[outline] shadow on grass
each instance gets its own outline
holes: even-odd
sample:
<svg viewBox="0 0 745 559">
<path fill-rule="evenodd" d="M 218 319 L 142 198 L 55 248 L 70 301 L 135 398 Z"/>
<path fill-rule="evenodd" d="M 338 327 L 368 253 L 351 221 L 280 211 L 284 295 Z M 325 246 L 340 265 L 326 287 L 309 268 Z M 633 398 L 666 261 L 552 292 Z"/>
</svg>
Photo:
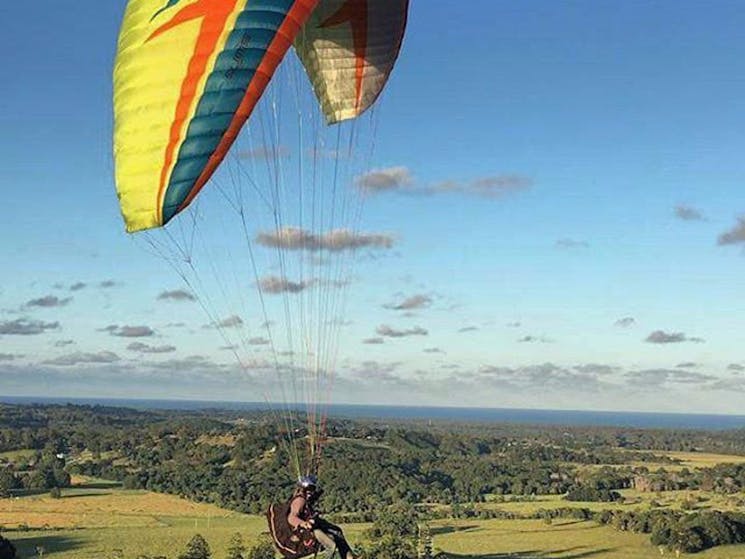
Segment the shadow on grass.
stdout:
<svg viewBox="0 0 745 559">
<path fill-rule="evenodd" d="M 73 537 L 56 535 L 40 535 L 19 539 L 11 539 L 19 553 L 20 557 L 28 558 L 37 557 L 37 548 L 43 548 L 43 555 L 45 556 L 60 552 L 70 551 L 81 547 L 83 544 L 82 540 Z"/>
<path fill-rule="evenodd" d="M 572 547 L 574 548 L 551 550 L 532 550 L 498 553 L 490 553 L 477 555 L 445 553 L 448 559 L 584 559 L 598 556 L 617 550 L 615 548 L 585 549 L 581 547 Z"/>
<path fill-rule="evenodd" d="M 47 495 L 50 493 L 50 489 L 18 489 L 11 491 L 11 496 L 19 498 L 43 495 Z"/>
<path fill-rule="evenodd" d="M 84 491 L 91 490 L 110 490 L 121 488 L 122 486 L 121 482 L 111 481 L 112 482 L 102 481 L 76 485 L 61 488 L 63 495 L 68 491 L 70 496 L 77 496 L 76 491 L 80 491 L 80 495 L 89 495 Z M 17 489 L 11 490 L 11 497 L 27 497 L 45 495 L 50 494 L 51 488 L 41 488 L 37 489 Z M 107 492 L 102 494 L 111 494 Z M 97 493 L 89 493 L 92 495 Z"/>
<path fill-rule="evenodd" d="M 112 495 L 112 491 L 104 491 L 100 490 L 90 491 L 81 491 L 68 491 L 70 492 L 63 491 L 60 499 L 70 499 L 82 497 L 97 497 L 108 496 Z"/>
<path fill-rule="evenodd" d="M 438 535 L 454 533 L 458 532 L 471 531 L 480 527 L 476 525 L 464 525 L 460 526 L 446 525 L 448 526 L 431 527 L 431 535 Z"/>
<path fill-rule="evenodd" d="M 558 519 L 552 522 L 552 525 L 557 527 L 572 526 L 579 524 L 586 523 L 588 522 L 588 520 L 582 519 L 574 519 L 570 520 Z"/>
<path fill-rule="evenodd" d="M 122 488 L 122 483 L 117 481 L 111 481 L 99 480 L 101 481 L 83 483 L 74 485 L 71 489 L 111 489 Z"/>
<path fill-rule="evenodd" d="M 586 520 L 572 520 L 565 522 L 555 522 L 543 529 L 537 529 L 515 530 L 524 533 L 539 533 L 554 532 L 566 526 L 572 526 L 572 530 L 593 530 L 601 528 L 603 526 Z M 582 526 L 575 526 L 578 524 L 585 524 Z"/>
</svg>

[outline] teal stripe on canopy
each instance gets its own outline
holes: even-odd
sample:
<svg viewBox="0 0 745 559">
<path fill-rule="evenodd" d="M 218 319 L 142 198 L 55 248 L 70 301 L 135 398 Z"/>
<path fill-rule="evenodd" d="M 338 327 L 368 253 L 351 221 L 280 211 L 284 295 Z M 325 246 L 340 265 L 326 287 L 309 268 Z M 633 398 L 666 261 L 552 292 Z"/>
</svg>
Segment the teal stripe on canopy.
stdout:
<svg viewBox="0 0 745 559">
<path fill-rule="evenodd" d="M 217 58 L 215 67 L 208 77 L 204 92 L 198 103 L 195 115 L 189 123 L 185 139 L 181 146 L 165 193 L 163 207 L 163 224 L 171 220 L 188 196 L 227 129 L 270 45 L 293 5 L 295 0 L 247 0 L 247 5 L 239 15 L 235 27 L 230 33 L 224 49 Z"/>
</svg>

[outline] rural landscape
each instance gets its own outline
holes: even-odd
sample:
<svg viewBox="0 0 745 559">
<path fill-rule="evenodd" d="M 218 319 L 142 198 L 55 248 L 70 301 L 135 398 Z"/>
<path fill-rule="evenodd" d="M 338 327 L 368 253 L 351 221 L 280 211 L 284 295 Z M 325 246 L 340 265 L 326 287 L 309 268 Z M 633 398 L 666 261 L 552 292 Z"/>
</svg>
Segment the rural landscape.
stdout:
<svg viewBox="0 0 745 559">
<path fill-rule="evenodd" d="M 729 0 L 77 0 L 70 2 L 0 0 L 0 410 L 0 559 L 745 559 L 745 2 Z"/>
<path fill-rule="evenodd" d="M 416 557 L 562 559 L 593 557 L 614 559 L 665 557 L 691 553 L 704 558 L 738 558 L 745 552 L 745 432 L 485 424 L 348 419 L 331 422 L 328 450 L 320 471 L 324 490 L 323 510 L 342 526 L 361 557 L 388 559 L 412 559 Z M 234 559 L 274 556 L 263 513 L 271 501 L 285 499 L 293 492 L 280 442 L 282 435 L 266 412 L 242 413 L 220 410 L 188 411 L 149 411 L 99 406 L 3 404 L 0 410 L 0 493 L 0 525 L 21 558 L 196 558 Z M 190 543 L 197 534 L 207 542 L 211 555 L 189 555 Z"/>
</svg>

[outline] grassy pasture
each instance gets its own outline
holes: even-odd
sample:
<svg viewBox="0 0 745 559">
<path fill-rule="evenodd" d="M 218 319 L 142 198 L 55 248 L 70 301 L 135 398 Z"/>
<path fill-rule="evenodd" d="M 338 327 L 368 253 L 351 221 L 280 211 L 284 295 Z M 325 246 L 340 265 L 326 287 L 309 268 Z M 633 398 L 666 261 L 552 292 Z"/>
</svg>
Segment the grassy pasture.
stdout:
<svg viewBox="0 0 745 559">
<path fill-rule="evenodd" d="M 63 490 L 61 499 L 53 499 L 46 495 L 40 495 L 0 500 L 0 525 L 14 530 L 5 534 L 17 544 L 22 557 L 35 557 L 35 548 L 40 545 L 45 548 L 45 556 L 63 559 L 81 558 L 102 559 L 123 557 L 132 559 L 143 553 L 175 557 L 195 533 L 202 533 L 212 546 L 216 557 L 224 555 L 229 538 L 236 532 L 241 532 L 249 545 L 266 528 L 263 517 L 243 515 L 224 510 L 212 505 L 195 503 L 177 497 L 142 491 L 133 491 L 90 484 Z M 18 525 L 27 525 L 29 530 L 18 530 Z"/>
<path fill-rule="evenodd" d="M 575 559 L 587 557 L 614 559 L 641 559 L 659 557 L 659 551 L 650 545 L 647 536 L 616 532 L 611 528 L 599 526 L 591 522 L 564 520 L 549 525 L 537 520 L 489 520 L 485 521 L 450 521 L 432 528 L 434 546 L 458 557 L 493 559 L 511 557 L 517 559 L 550 558 Z"/>
<path fill-rule="evenodd" d="M 176 497 L 141 491 L 125 491 L 117 489 L 91 488 L 84 487 L 63 490 L 61 499 L 53 499 L 47 493 L 0 500 L 0 525 L 10 528 L 25 525 L 31 528 L 93 528 L 130 526 L 135 527 L 153 526 L 162 525 L 160 518 L 166 516 L 174 518 L 202 518 L 223 517 L 231 513 L 211 505 L 201 505 Z"/>
<path fill-rule="evenodd" d="M 690 469 L 697 468 L 713 467 L 719 464 L 741 464 L 745 463 L 745 456 L 716 454 L 710 453 L 688 452 L 680 452 L 670 451 L 663 454 L 669 457 L 680 461 L 682 466 Z"/>
<path fill-rule="evenodd" d="M 644 466 L 651 470 L 655 470 L 659 468 L 663 468 L 669 471 L 678 471 L 684 468 L 691 470 L 694 469 L 709 468 L 721 464 L 745 464 L 745 456 L 719 454 L 699 452 L 667 451 L 649 451 L 649 453 L 670 458 L 678 461 L 678 463 L 673 464 L 658 462 L 632 462 L 631 465 L 636 466 Z"/>
<path fill-rule="evenodd" d="M 694 503 L 690 510 L 710 510 L 731 511 L 742 510 L 742 503 L 745 498 L 742 494 L 729 496 L 703 491 L 669 491 L 658 494 L 653 492 L 642 492 L 632 489 L 618 490 L 624 497 L 624 501 L 615 503 L 593 502 L 574 502 L 565 500 L 559 495 L 539 495 L 529 500 L 518 499 L 511 501 L 509 495 L 504 503 L 493 501 L 478 505 L 486 509 L 497 509 L 525 516 L 530 515 L 541 509 L 572 508 L 585 508 L 595 511 L 610 509 L 616 509 L 634 511 L 655 508 L 666 508 L 678 510 L 683 510 L 685 501 Z"/>
<path fill-rule="evenodd" d="M 266 529 L 264 517 L 226 511 L 215 506 L 191 502 L 177 497 L 124 489 L 87 479 L 87 485 L 64 490 L 61 500 L 40 495 L 0 500 L 0 523 L 7 528 L 25 524 L 34 529 L 13 530 L 5 534 L 18 545 L 22 558 L 35 558 L 35 547 L 44 546 L 46 556 L 55 559 L 132 559 L 143 553 L 175 558 L 195 533 L 201 533 L 211 545 L 214 559 L 224 558 L 230 536 L 239 531 L 248 545 L 254 544 Z M 610 559 L 649 559 L 661 556 L 660 551 L 649 543 L 649 536 L 622 532 L 590 522 L 559 519 L 548 525 L 541 520 L 442 520 L 431 523 L 434 546 L 460 559 L 574 559 L 587 558 Z M 569 504 L 555 496 L 541 496 L 534 502 L 492 503 L 524 514 L 539 508 L 553 508 Z M 697 556 L 703 559 L 740 559 L 745 556 L 745 545 L 712 549 Z M 362 541 L 366 524 L 351 524 L 344 527 L 352 543 Z M 596 503 L 573 503 L 577 506 L 603 507 Z M 662 557 L 673 557 L 669 552 Z"/>
<path fill-rule="evenodd" d="M 214 553 L 214 558 L 224 557 L 228 542 L 233 533 L 240 532 L 244 537 L 244 541 L 250 545 L 264 528 L 264 520 L 260 517 L 225 517 L 213 519 L 197 516 L 192 517 L 164 515 L 127 525 L 109 526 L 37 531 L 13 532 L 6 534 L 17 546 L 23 558 L 35 557 L 34 548 L 42 545 L 45 549 L 45 556 L 57 559 L 133 559 L 144 553 L 174 558 L 185 548 L 186 544 L 195 533 L 200 533 L 207 539 Z"/>
<path fill-rule="evenodd" d="M 37 451 L 33 449 L 20 449 L 10 451 L 0 452 L 0 461 L 12 463 L 18 462 L 29 459 L 35 455 Z"/>
<path fill-rule="evenodd" d="M 44 546 L 45 556 L 57 559 L 133 559 L 144 553 L 175 558 L 195 533 L 201 533 L 211 545 L 215 559 L 225 556 L 230 537 L 236 532 L 240 532 L 248 546 L 257 541 L 266 528 L 264 516 L 247 515 L 225 510 L 213 505 L 196 503 L 178 497 L 137 490 L 124 490 L 113 484 L 78 477 L 87 484 L 63 490 L 61 499 L 54 499 L 47 495 L 32 495 L 0 500 L 0 525 L 5 528 L 5 533 L 17 546 L 22 558 L 36 558 L 36 546 Z M 366 525 L 352 525 L 347 530 L 350 536 L 357 539 Z"/>
<path fill-rule="evenodd" d="M 494 520 L 478 521 L 464 520 L 458 521 L 454 520 L 433 524 L 432 529 L 434 546 L 446 552 L 457 559 L 648 559 L 676 556 L 666 551 L 661 555 L 660 550 L 650 544 L 648 535 L 619 532 L 610 527 L 600 526 L 592 522 L 569 520 L 556 521 L 550 525 L 537 520 Z M 745 545 L 715 548 L 696 555 L 699 559 L 740 559 L 745 556 Z"/>
<path fill-rule="evenodd" d="M 230 537 L 239 531 L 249 547 L 267 530 L 263 516 L 246 515 L 168 495 L 122 489 L 118 483 L 77 476 L 72 479 L 74 487 L 62 490 L 62 499 L 52 499 L 47 493 L 26 495 L 0 500 L 0 526 L 19 549 L 21 559 L 35 558 L 37 545 L 45 549 L 44 557 L 55 559 L 134 559 L 144 553 L 175 559 L 195 533 L 201 533 L 212 547 L 214 559 L 223 559 Z M 648 535 L 623 532 L 591 522 L 562 519 L 549 524 L 539 520 L 470 520 L 440 520 L 432 523 L 433 545 L 458 559 L 646 559 L 676 556 L 668 552 L 662 552 L 650 544 Z M 726 496 L 697 491 L 675 491 L 659 493 L 644 493 L 630 489 L 621 491 L 625 498 L 625 503 L 590 503 L 564 501 L 561 496 L 543 495 L 527 500 L 506 498 L 506 502 L 491 501 L 477 506 L 529 515 L 540 509 L 553 509 L 561 507 L 585 507 L 594 510 L 613 508 L 632 510 L 647 509 L 653 506 L 680 509 L 685 501 L 694 502 L 694 509 L 741 510 L 745 495 Z M 673 468 L 700 468 L 728 462 L 745 462 L 745 457 L 694 453 L 667 452 L 664 454 L 682 461 Z M 742 559 L 745 555 L 745 545 L 714 548 L 695 556 L 702 559 Z M 352 542 L 362 542 L 367 524 L 348 524 L 344 528 Z M 24 457 L 18 450 L 14 457 Z"/>
</svg>

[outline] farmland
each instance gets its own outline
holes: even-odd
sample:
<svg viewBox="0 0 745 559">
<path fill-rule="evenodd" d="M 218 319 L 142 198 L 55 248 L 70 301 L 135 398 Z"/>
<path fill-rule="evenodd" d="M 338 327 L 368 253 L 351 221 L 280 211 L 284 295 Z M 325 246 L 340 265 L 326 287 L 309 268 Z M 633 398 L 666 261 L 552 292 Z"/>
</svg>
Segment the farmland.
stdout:
<svg viewBox="0 0 745 559">
<path fill-rule="evenodd" d="M 63 491 L 61 498 L 55 499 L 46 494 L 28 495 L 0 500 L 0 523 L 17 546 L 22 557 L 36 557 L 38 548 L 43 548 L 45 556 L 57 559 L 104 559 L 135 558 L 144 554 L 176 557 L 193 535 L 199 533 L 207 539 L 216 558 L 224 557 L 230 537 L 238 531 L 249 546 L 263 537 L 266 527 L 263 516 L 237 513 L 208 504 L 192 502 L 182 498 L 140 490 L 123 490 L 118 484 L 80 477 L 75 479 L 76 485 Z M 591 521 L 561 520 L 550 523 L 534 519 L 447 519 L 433 520 L 430 524 L 435 549 L 457 558 L 463 557 L 541 559 L 576 559 L 586 557 L 614 559 L 640 559 L 660 557 L 660 551 L 644 535 L 618 531 Z M 528 516 L 538 510 L 566 506 L 566 502 L 555 496 L 539 496 L 534 499 L 487 503 L 482 506 Z M 704 559 L 735 559 L 745 555 L 745 546 L 727 546 L 709 550 L 698 555 Z M 351 541 L 357 543 L 365 541 L 366 523 L 345 524 L 345 529 Z M 648 498 L 621 507 L 649 507 Z M 691 495 L 666 495 L 671 505 Z M 600 503 L 572 503 L 570 506 L 600 508 Z M 711 495 L 711 506 L 726 505 Z M 629 502 L 639 496 L 628 492 Z"/>
</svg>

